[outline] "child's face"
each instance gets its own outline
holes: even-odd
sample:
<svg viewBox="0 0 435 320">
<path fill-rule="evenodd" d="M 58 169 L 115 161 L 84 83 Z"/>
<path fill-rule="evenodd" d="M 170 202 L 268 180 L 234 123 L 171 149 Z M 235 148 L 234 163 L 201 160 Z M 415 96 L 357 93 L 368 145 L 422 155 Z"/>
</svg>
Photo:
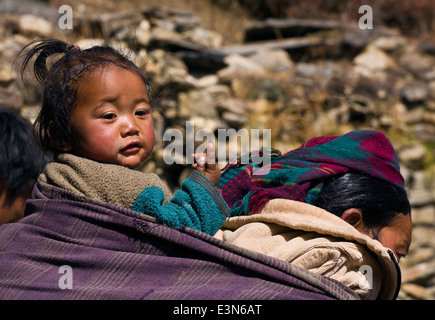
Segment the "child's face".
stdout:
<svg viewBox="0 0 435 320">
<path fill-rule="evenodd" d="M 76 134 L 73 144 L 70 149 L 80 156 L 102 162 L 117 164 L 131 168 L 135 168 L 149 156 L 154 146 L 154 134 L 153 121 L 146 86 L 140 76 L 133 72 L 117 66 L 106 66 L 92 71 L 83 78 L 78 89 L 76 107 L 72 113 L 72 120 Z"/>
</svg>

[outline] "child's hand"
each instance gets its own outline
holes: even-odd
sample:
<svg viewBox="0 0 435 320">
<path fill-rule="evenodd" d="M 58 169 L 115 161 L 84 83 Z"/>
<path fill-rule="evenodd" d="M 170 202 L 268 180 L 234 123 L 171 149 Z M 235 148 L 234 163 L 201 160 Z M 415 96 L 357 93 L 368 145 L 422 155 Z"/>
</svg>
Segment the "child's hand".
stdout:
<svg viewBox="0 0 435 320">
<path fill-rule="evenodd" d="M 207 154 L 195 154 L 193 155 L 196 161 L 191 167 L 196 170 L 210 180 L 213 184 L 217 186 L 221 176 L 221 172 L 216 163 L 214 148 L 212 143 L 207 144 Z"/>
</svg>

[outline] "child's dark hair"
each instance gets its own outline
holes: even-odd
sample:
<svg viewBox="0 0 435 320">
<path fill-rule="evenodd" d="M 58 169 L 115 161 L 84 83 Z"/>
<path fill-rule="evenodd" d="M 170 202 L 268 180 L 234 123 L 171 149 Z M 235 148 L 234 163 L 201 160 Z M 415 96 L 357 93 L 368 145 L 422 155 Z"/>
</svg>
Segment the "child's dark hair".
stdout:
<svg viewBox="0 0 435 320">
<path fill-rule="evenodd" d="M 115 65 L 134 72 L 139 75 L 148 89 L 150 86 L 144 75 L 128 57 L 109 46 L 95 46 L 85 50 L 56 39 L 44 39 L 33 41 L 24 47 L 17 57 L 25 56 L 21 70 L 21 75 L 23 79 L 24 71 L 32 58 L 36 56 L 33 67 L 36 78 L 44 87 L 42 107 L 34 125 L 36 137 L 42 148 L 46 151 L 53 153 L 63 152 L 66 147 L 72 144 L 74 136 L 74 128 L 70 118 L 71 113 L 76 105 L 76 97 L 80 81 L 84 75 L 97 68 Z M 51 56 L 58 56 L 58 60 L 48 69 L 46 60 Z"/>
</svg>

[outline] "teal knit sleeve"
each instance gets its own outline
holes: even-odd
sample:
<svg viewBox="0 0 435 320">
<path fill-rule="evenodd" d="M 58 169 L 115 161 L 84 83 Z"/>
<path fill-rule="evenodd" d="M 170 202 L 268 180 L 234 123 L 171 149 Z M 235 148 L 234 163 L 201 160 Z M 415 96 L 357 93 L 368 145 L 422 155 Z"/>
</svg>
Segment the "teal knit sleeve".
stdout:
<svg viewBox="0 0 435 320">
<path fill-rule="evenodd" d="M 150 215 L 155 217 L 161 222 L 169 226 L 177 228 L 185 226 L 201 231 L 210 235 L 214 235 L 220 228 L 230 213 L 230 209 L 220 194 L 219 190 L 206 178 L 200 173 L 193 171 L 190 177 L 183 182 L 180 190 L 177 191 L 171 200 L 167 203 L 163 205 L 164 193 L 160 188 L 154 186 L 146 188 L 142 191 L 136 199 L 132 207 L 132 210 Z"/>
</svg>

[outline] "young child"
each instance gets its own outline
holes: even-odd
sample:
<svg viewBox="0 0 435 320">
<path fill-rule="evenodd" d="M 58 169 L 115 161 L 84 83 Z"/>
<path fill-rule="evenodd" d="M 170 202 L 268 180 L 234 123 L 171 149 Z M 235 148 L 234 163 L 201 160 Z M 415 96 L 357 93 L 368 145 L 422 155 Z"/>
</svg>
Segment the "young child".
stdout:
<svg viewBox="0 0 435 320">
<path fill-rule="evenodd" d="M 198 162 L 193 165 L 194 171 L 172 198 L 166 186 L 153 174 L 144 173 L 133 170 L 149 157 L 154 147 L 154 131 L 152 113 L 148 92 L 149 85 L 144 76 L 134 63 L 125 56 L 109 46 L 97 46 L 84 50 L 59 40 L 47 39 L 32 42 L 25 47 L 20 54 L 25 56 L 22 68 L 22 78 L 26 67 L 35 56 L 34 73 L 44 88 L 42 107 L 35 123 L 40 144 L 45 150 L 54 154 L 54 162 L 48 164 L 40 180 L 64 188 L 91 198 L 111 203 L 153 216 L 165 224 L 175 227 L 187 226 L 214 235 L 231 212 L 216 187 L 220 178 L 220 171 L 214 161 L 213 145 L 208 146 L 207 154 L 193 155 Z M 60 54 L 64 55 L 48 68 L 47 58 Z"/>
</svg>

